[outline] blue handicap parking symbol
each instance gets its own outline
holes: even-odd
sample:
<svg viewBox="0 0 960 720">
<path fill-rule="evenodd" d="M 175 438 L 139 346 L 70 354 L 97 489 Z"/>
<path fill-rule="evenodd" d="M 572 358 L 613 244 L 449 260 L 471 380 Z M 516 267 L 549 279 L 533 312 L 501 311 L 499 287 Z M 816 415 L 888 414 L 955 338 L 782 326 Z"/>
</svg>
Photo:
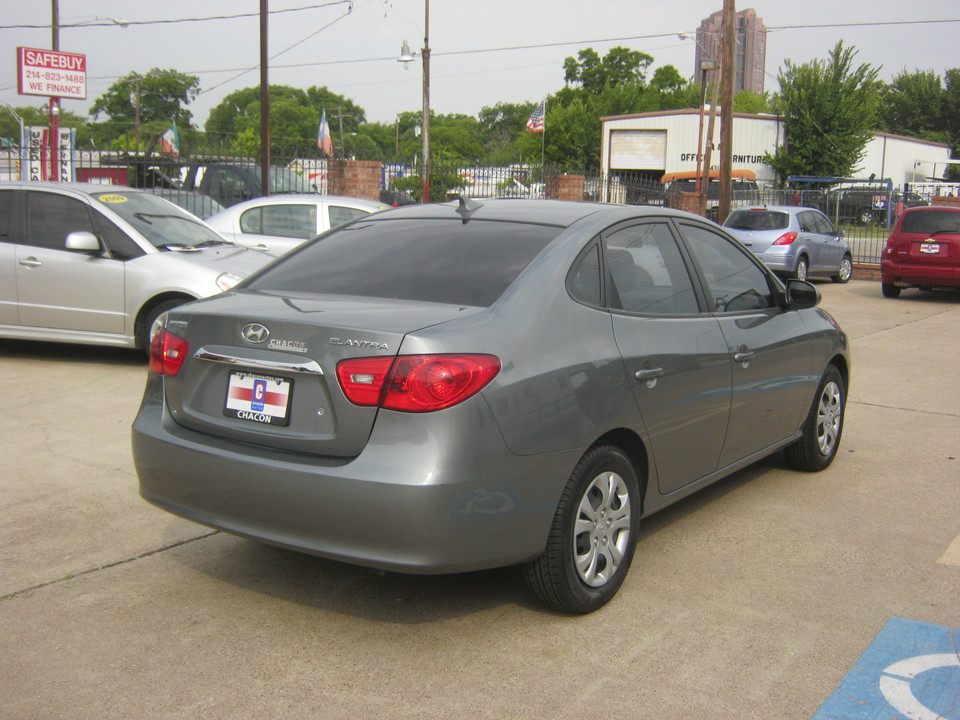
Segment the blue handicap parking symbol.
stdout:
<svg viewBox="0 0 960 720">
<path fill-rule="evenodd" d="M 894 617 L 883 628 L 834 692 L 813 716 L 812 720 L 960 720 L 960 630 L 932 624 Z"/>
</svg>

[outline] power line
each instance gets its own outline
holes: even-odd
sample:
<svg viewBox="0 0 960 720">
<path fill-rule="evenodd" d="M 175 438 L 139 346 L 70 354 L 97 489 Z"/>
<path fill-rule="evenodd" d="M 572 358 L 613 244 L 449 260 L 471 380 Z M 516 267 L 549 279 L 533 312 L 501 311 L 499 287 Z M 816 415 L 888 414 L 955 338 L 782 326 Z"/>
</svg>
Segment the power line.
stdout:
<svg viewBox="0 0 960 720">
<path fill-rule="evenodd" d="M 106 19 L 97 21 L 70 24 L 58 24 L 60 29 L 69 28 L 133 26 L 218 21 L 260 16 L 260 11 L 254 12 L 192 18 L 167 19 L 139 21 Z M 318 9 L 346 3 L 352 7 L 354 0 L 332 0 L 331 2 L 294 8 L 274 10 L 269 10 L 268 14 L 272 15 Z M 52 24 L 34 25 L 0 25 L 0 30 L 7 29 L 50 29 Z"/>
</svg>

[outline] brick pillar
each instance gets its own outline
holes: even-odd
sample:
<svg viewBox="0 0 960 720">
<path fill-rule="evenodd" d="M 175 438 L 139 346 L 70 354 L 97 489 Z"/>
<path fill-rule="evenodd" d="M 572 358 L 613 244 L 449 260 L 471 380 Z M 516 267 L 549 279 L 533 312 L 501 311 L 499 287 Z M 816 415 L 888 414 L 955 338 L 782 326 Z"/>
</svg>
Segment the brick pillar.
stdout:
<svg viewBox="0 0 960 720">
<path fill-rule="evenodd" d="M 559 179 L 557 198 L 561 200 L 578 201 L 583 201 L 585 194 L 585 177 L 581 175 L 561 175 Z"/>
<path fill-rule="evenodd" d="M 960 206 L 960 197 L 946 196 L 936 196 L 932 198 L 931 204 L 941 206 Z"/>
<path fill-rule="evenodd" d="M 376 201 L 380 200 L 381 163 L 374 161 L 360 161 L 350 160 L 344 162 L 342 190 L 337 194 L 358 198 Z"/>
<path fill-rule="evenodd" d="M 331 195 L 345 195 L 344 189 L 345 171 L 346 160 L 330 158 L 327 162 L 327 193 Z"/>
<path fill-rule="evenodd" d="M 697 193 L 693 192 L 680 192 L 680 196 L 676 205 L 677 209 L 683 210 L 691 213 L 698 214 L 699 197 Z"/>
</svg>

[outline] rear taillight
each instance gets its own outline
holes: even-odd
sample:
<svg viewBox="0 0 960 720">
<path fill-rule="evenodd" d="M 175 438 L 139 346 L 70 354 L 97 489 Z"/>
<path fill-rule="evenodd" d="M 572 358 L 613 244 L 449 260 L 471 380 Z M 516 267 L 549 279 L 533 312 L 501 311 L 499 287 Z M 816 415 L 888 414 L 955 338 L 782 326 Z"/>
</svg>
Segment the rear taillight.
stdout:
<svg viewBox="0 0 960 720">
<path fill-rule="evenodd" d="M 496 376 L 502 366 L 496 357 L 488 355 L 407 355 L 394 358 L 358 358 L 341 361 L 337 366 L 337 376 L 346 398 L 356 405 L 373 406 L 407 412 L 428 412 L 444 409 L 460 403 L 478 392 Z"/>
<path fill-rule="evenodd" d="M 151 342 L 150 353 L 150 371 L 168 376 L 175 376 L 179 372 L 188 352 L 188 343 L 184 340 L 165 329 L 161 329 L 154 336 Z"/>
<path fill-rule="evenodd" d="M 772 245 L 777 246 L 784 246 L 792 244 L 798 237 L 798 233 L 794 232 L 788 232 L 780 236 L 777 240 L 772 243 Z"/>
</svg>

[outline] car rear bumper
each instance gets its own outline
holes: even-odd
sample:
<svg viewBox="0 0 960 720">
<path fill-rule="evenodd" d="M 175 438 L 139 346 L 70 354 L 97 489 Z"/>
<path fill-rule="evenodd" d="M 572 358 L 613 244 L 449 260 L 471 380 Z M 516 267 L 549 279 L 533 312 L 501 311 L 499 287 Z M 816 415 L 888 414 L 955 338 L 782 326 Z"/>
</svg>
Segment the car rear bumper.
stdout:
<svg viewBox="0 0 960 720">
<path fill-rule="evenodd" d="M 413 573 L 459 572 L 514 564 L 534 558 L 543 551 L 559 497 L 579 451 L 519 457 L 507 451 L 492 419 L 487 425 L 491 430 L 475 437 L 471 447 L 455 446 L 432 430 L 438 423 L 419 423 L 419 417 L 382 411 L 366 449 L 353 459 L 322 458 L 261 448 L 192 431 L 176 424 L 164 408 L 158 382 L 153 379 L 132 430 L 133 457 L 140 481 L 140 493 L 146 500 L 174 514 L 234 534 L 341 561 L 382 569 Z M 481 401 L 469 412 L 488 412 Z"/>
<path fill-rule="evenodd" d="M 883 257 L 881 261 L 881 272 L 882 282 L 886 283 L 908 285 L 923 285 L 960 287 L 960 266 L 952 265 L 919 265 L 911 263 L 898 263 Z"/>
</svg>

